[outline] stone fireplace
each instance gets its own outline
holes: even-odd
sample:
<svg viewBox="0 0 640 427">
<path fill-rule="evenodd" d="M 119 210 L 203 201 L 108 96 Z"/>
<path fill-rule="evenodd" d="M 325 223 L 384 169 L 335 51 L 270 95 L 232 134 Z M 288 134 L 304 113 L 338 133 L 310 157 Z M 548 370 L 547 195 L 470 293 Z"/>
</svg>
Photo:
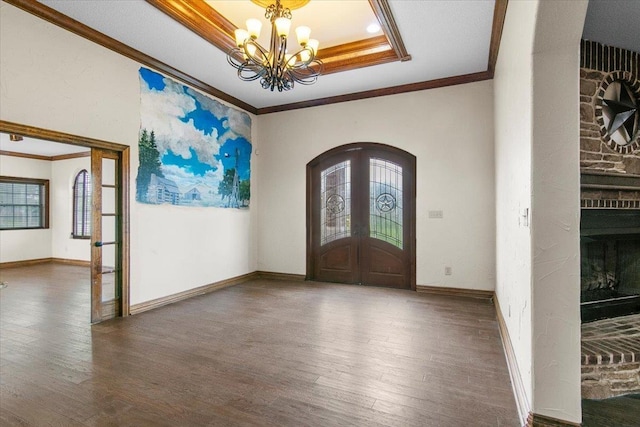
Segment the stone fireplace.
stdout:
<svg viewBox="0 0 640 427">
<path fill-rule="evenodd" d="M 583 40 L 581 44 L 580 95 L 581 227 L 581 350 L 582 398 L 600 399 L 640 391 L 640 290 L 640 112 L 640 53 Z"/>
</svg>

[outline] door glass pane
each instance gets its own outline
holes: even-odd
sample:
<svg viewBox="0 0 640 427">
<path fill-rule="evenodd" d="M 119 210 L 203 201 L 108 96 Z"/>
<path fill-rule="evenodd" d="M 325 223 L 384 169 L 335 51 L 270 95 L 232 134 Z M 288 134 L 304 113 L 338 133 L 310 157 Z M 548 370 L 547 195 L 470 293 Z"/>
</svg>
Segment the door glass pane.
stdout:
<svg viewBox="0 0 640 427">
<path fill-rule="evenodd" d="M 116 213 L 116 189 L 111 187 L 102 187 L 102 214 L 112 214 Z"/>
<path fill-rule="evenodd" d="M 117 216 L 102 216 L 102 242 L 112 242 L 116 241 L 116 226 Z"/>
<path fill-rule="evenodd" d="M 320 191 L 320 212 L 321 246 L 332 241 L 351 236 L 351 165 L 349 159 L 330 167 L 321 172 L 320 181 L 321 186 Z"/>
<path fill-rule="evenodd" d="M 116 159 L 102 158 L 102 185 L 114 186 L 116 183 L 115 179 L 116 175 Z"/>
<path fill-rule="evenodd" d="M 117 244 L 105 244 L 102 248 L 102 301 L 109 301 L 119 297 L 117 292 L 118 288 L 117 283 L 118 276 L 116 266 L 116 252 Z"/>
<path fill-rule="evenodd" d="M 370 158 L 370 187 L 369 220 L 370 237 L 382 240 L 394 245 L 401 249 L 403 248 L 403 220 L 402 167 L 390 161 L 374 158 Z"/>
</svg>

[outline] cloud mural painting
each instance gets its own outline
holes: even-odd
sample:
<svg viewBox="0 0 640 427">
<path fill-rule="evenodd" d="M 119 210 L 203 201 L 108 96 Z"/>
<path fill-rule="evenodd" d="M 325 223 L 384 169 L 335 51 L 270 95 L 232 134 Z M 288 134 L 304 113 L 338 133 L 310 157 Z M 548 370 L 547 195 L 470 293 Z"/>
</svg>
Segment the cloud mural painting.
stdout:
<svg viewBox="0 0 640 427">
<path fill-rule="evenodd" d="M 251 119 L 248 114 L 221 103 L 144 67 L 139 70 L 141 93 L 141 124 L 139 138 L 139 166 L 136 181 L 136 200 L 141 203 L 156 204 L 171 204 L 184 206 L 244 208 L 249 206 L 250 195 Z"/>
</svg>

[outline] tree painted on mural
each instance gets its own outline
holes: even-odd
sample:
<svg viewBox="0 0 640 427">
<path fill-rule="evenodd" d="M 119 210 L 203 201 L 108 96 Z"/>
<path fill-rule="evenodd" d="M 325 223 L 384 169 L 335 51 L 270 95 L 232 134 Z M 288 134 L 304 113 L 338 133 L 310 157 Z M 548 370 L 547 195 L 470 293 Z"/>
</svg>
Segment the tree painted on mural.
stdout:
<svg viewBox="0 0 640 427">
<path fill-rule="evenodd" d="M 155 135 L 154 131 L 149 132 L 143 128 L 138 141 L 139 151 L 139 165 L 138 174 L 136 180 L 136 200 L 143 202 L 147 202 L 148 187 L 151 179 L 152 173 L 159 177 L 164 177 L 161 167 L 160 155 L 155 140 Z"/>
<path fill-rule="evenodd" d="M 250 199 L 250 181 L 248 180 L 241 180 L 239 183 L 239 191 L 238 196 L 241 206 L 247 206 Z"/>
<path fill-rule="evenodd" d="M 250 199 L 250 182 L 248 179 L 242 180 L 236 177 L 236 168 L 233 168 L 225 170 L 223 179 L 220 182 L 218 188 L 218 194 L 222 197 L 222 201 L 227 200 L 226 205 L 228 207 L 236 207 L 247 206 Z M 237 187 L 234 192 L 234 182 Z"/>
</svg>

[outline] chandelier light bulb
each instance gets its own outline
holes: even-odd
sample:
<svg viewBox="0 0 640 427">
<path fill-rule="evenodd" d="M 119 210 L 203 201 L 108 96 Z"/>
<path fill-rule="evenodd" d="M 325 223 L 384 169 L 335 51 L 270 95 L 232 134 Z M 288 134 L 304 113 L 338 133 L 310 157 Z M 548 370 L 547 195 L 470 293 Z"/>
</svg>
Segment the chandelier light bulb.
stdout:
<svg viewBox="0 0 640 427">
<path fill-rule="evenodd" d="M 287 38 L 290 30 L 291 23 L 291 20 L 284 17 L 280 17 L 275 20 L 276 31 L 277 31 L 278 36 Z"/>
<path fill-rule="evenodd" d="M 300 58 L 302 62 L 306 62 L 310 60 L 311 55 L 310 51 L 305 49 L 300 52 Z"/>
<path fill-rule="evenodd" d="M 317 53 L 319 46 L 319 41 L 316 39 L 310 39 L 308 42 L 308 46 L 313 52 L 314 57 Z"/>
<path fill-rule="evenodd" d="M 246 30 L 242 29 L 236 29 L 234 33 L 235 33 L 235 38 L 236 44 L 238 47 L 242 47 L 247 39 L 249 38 L 249 34 Z"/>
<path fill-rule="evenodd" d="M 305 26 L 300 26 L 296 28 L 295 33 L 296 31 L 297 40 L 300 46 L 304 47 L 308 43 L 310 36 L 311 29 L 309 27 Z"/>
<path fill-rule="evenodd" d="M 252 39 L 256 39 L 259 38 L 262 25 L 261 21 L 257 19 L 248 19 L 246 22 L 248 34 Z"/>
</svg>

